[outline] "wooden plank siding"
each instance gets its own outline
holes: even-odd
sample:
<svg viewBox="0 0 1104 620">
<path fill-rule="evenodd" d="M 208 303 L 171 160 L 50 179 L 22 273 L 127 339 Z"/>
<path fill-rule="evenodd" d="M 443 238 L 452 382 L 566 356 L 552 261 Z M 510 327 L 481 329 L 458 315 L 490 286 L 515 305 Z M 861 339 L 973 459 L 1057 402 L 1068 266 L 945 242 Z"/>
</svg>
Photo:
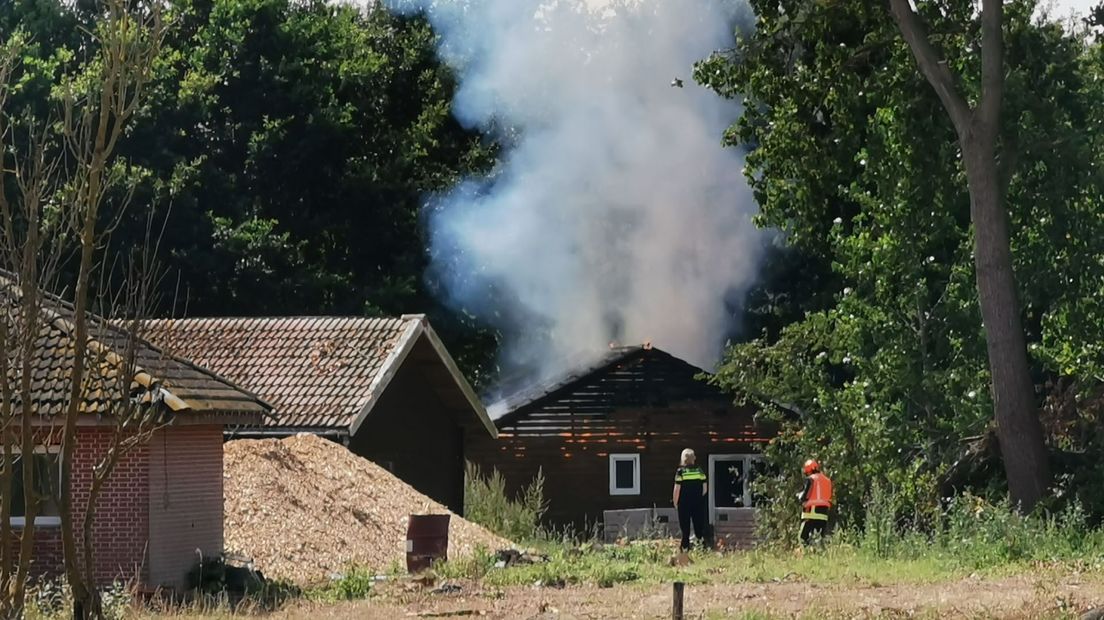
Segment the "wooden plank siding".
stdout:
<svg viewBox="0 0 1104 620">
<path fill-rule="evenodd" d="M 547 523 L 557 527 L 595 528 L 604 511 L 657 507 L 669 509 L 675 470 L 683 448 L 694 448 L 700 466 L 707 468 L 709 454 L 757 454 L 771 433 L 755 423 L 755 408 L 734 406 L 728 396 L 698 378 L 699 369 L 662 351 L 641 348 L 499 418 L 499 439 L 475 438 L 468 442 L 468 458 L 485 469 L 493 467 L 503 474 L 509 493 L 516 493 L 542 470 L 545 478 L 545 496 L 549 504 Z M 640 495 L 610 495 L 609 458 L 611 454 L 640 454 Z"/>
<path fill-rule="evenodd" d="M 465 418 L 443 404 L 438 393 L 429 388 L 422 369 L 412 364 L 403 364 L 357 434 L 350 439 L 348 446 L 351 451 L 378 464 L 420 492 L 459 514 L 463 507 L 464 430 L 458 420 Z M 476 429 L 475 435 L 490 436 L 485 429 Z"/>
</svg>

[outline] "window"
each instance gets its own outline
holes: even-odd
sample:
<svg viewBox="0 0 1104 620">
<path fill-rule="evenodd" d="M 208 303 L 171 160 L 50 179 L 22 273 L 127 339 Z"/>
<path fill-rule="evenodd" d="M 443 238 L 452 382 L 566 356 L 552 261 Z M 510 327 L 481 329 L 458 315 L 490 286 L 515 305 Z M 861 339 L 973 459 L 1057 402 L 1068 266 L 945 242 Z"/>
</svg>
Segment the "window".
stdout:
<svg viewBox="0 0 1104 620">
<path fill-rule="evenodd" d="M 35 526 L 54 526 L 60 524 L 60 515 L 56 500 L 60 477 L 60 471 L 57 447 L 38 447 L 29 459 L 18 453 L 16 453 L 13 465 L 11 525 L 22 526 L 26 524 L 25 520 L 26 508 L 23 482 L 24 468 L 30 464 L 35 468 L 35 483 L 37 499 L 37 507 L 35 521 Z"/>
<path fill-rule="evenodd" d="M 640 454 L 610 454 L 609 459 L 610 470 L 609 477 L 609 487 L 611 495 L 640 495 Z"/>
</svg>

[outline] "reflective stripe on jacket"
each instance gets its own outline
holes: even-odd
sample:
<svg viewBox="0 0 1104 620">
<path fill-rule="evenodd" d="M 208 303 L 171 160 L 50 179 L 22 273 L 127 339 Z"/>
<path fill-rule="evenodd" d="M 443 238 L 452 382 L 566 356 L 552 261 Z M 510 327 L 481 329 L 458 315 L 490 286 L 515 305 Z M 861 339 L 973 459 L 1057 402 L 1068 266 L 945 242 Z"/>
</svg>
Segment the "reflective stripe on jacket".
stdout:
<svg viewBox="0 0 1104 620">
<path fill-rule="evenodd" d="M 832 504 L 832 483 L 830 479 L 821 473 L 817 472 L 809 476 L 810 486 L 803 503 L 804 512 L 809 513 L 813 513 L 815 508 L 819 507 L 826 508 L 830 508 Z"/>
<path fill-rule="evenodd" d="M 690 482 L 705 482 L 707 479 L 705 472 L 700 467 L 694 466 L 688 466 L 684 467 L 680 467 L 676 470 L 675 483 Z"/>
</svg>

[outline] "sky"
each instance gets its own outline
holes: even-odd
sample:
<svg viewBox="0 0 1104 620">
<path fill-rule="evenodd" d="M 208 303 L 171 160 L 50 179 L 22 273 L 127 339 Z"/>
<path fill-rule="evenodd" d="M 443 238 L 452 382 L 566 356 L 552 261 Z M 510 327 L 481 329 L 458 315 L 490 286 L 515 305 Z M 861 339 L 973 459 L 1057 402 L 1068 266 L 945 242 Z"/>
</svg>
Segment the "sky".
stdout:
<svg viewBox="0 0 1104 620">
<path fill-rule="evenodd" d="M 1070 8 L 1081 11 L 1087 11 L 1097 0 L 1063 0 L 1057 4 L 1065 8 Z"/>
<path fill-rule="evenodd" d="M 1075 11 L 1083 15 L 1092 7 L 1099 4 L 1100 0 L 1055 0 L 1054 4 L 1056 9 L 1055 13 L 1062 15 L 1067 14 L 1071 11 Z"/>
</svg>

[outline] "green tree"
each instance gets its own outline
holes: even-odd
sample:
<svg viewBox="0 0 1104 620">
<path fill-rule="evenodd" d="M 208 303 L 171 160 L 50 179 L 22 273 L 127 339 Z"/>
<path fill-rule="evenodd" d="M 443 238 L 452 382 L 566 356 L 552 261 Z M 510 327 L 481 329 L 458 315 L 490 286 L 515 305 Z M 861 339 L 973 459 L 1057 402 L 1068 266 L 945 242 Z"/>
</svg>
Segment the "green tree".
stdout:
<svg viewBox="0 0 1104 620">
<path fill-rule="evenodd" d="M 155 171 L 168 186 L 151 188 L 151 198 L 171 201 L 173 214 L 167 242 L 186 287 L 190 312 L 217 313 L 229 306 L 239 313 L 404 311 L 423 289 L 424 246 L 418 216 L 424 194 L 448 187 L 465 174 L 489 165 L 492 153 L 477 136 L 462 130 L 449 113 L 453 78 L 436 60 L 432 33 L 425 22 L 313 0 L 214 0 L 179 3 L 183 33 L 169 45 L 173 50 L 149 110 L 151 121 L 133 143 L 135 160 Z"/>
<path fill-rule="evenodd" d="M 761 207 L 760 223 L 782 229 L 793 253 L 830 265 L 837 278 L 821 278 L 836 300 L 827 308 L 814 306 L 797 322 L 732 349 L 716 380 L 763 403 L 784 403 L 801 413 L 770 449 L 796 472 L 800 455 L 819 455 L 835 471 L 848 516 L 859 516 L 864 494 L 876 482 L 888 483 L 898 493 L 904 513 L 933 507 L 951 483 L 988 483 L 990 475 L 976 480 L 956 478 L 957 465 L 977 445 L 963 440 L 990 435 L 994 406 L 988 387 L 992 379 L 977 290 L 969 188 L 960 140 L 938 97 L 921 75 L 889 12 L 880 3 L 753 0 L 757 28 L 729 52 L 700 63 L 695 77 L 727 96 L 744 98 L 747 111 L 726 137 L 730 142 L 753 145 L 746 172 Z M 1032 354 L 1029 381 L 1040 384 L 1057 375 L 1088 376 L 1088 367 L 1056 363 L 1064 342 L 1088 343 L 1097 330 L 1079 309 L 1100 292 L 1100 197 L 1095 100 L 1099 87 L 1086 63 L 1095 47 L 1056 25 L 1032 23 L 1033 2 L 1014 2 L 1005 7 L 1006 74 L 999 138 L 1007 174 L 1006 204 L 1010 214 L 1011 258 L 1021 283 L 1022 319 Z M 938 41 L 965 101 L 979 101 L 982 28 L 970 2 L 919 3 L 933 41 Z M 1101 356 L 1074 346 L 1084 363 Z"/>
<path fill-rule="evenodd" d="M 436 58 L 434 35 L 425 20 L 318 0 L 180 0 L 171 4 L 173 27 L 157 66 L 150 96 L 121 152 L 140 182 L 133 209 L 114 231 L 112 244 L 127 248 L 144 237 L 148 209 L 156 209 L 165 223 L 159 257 L 169 272 L 160 298 L 174 302 L 160 309 L 163 313 L 198 315 L 363 314 L 427 312 L 468 371 L 482 371 L 493 356 L 494 336 L 436 302 L 423 275 L 428 260 L 420 212 L 425 197 L 493 164 L 496 146 L 460 126 L 450 114 L 454 77 Z M 18 0 L 0 4 L 0 26 L 19 24 L 28 31 L 42 62 L 59 55 L 76 56 L 87 46 L 88 3 L 64 3 L 57 0 Z M 49 80 L 41 91 L 23 94 L 31 105 L 46 106 Z"/>
<path fill-rule="evenodd" d="M 1031 379 L 1012 258 L 1008 219 L 1004 199 L 1018 155 L 1015 144 L 1001 143 L 1001 118 L 1005 85 L 1003 0 L 984 0 L 980 17 L 980 54 L 981 73 L 975 104 L 971 104 L 960 90 L 956 76 L 928 34 L 924 21 L 906 0 L 890 0 L 891 12 L 922 73 L 936 92 L 955 129 L 961 151 L 971 205 L 976 279 L 981 313 L 985 329 L 996 422 L 1012 503 L 1028 511 L 1043 497 L 1050 482 L 1050 469 Z"/>
</svg>

